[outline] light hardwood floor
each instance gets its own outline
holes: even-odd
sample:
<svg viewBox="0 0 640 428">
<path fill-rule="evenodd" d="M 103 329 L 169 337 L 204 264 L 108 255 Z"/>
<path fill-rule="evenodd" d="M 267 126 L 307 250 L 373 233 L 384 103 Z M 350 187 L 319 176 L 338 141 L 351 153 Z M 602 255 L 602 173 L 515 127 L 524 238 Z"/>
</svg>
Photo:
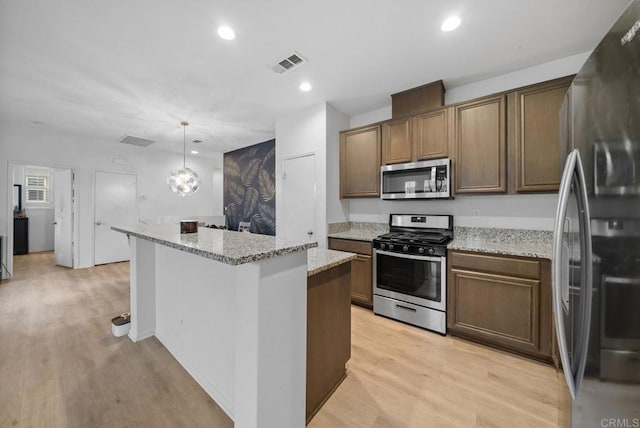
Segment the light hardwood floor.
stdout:
<svg viewBox="0 0 640 428">
<path fill-rule="evenodd" d="M 127 337 L 115 338 L 110 334 L 110 319 L 129 308 L 128 263 L 121 263 L 80 270 L 72 270 L 54 266 L 51 252 L 14 257 L 16 277 L 0 284 L 0 426 L 43 427 L 232 427 L 232 422 L 154 337 L 134 344 Z M 352 353 L 347 378 L 309 424 L 310 428 L 371 427 L 556 427 L 558 379 L 551 367 L 450 337 L 445 337 L 374 315 L 368 310 L 352 307 Z"/>
</svg>

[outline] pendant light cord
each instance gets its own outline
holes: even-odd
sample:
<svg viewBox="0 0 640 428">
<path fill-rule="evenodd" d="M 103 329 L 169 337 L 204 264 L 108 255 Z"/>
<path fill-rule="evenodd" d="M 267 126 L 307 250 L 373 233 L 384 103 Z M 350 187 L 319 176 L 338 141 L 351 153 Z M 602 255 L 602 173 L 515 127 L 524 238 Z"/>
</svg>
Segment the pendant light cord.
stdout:
<svg viewBox="0 0 640 428">
<path fill-rule="evenodd" d="M 183 127 L 183 169 L 186 169 L 186 126 L 188 126 L 188 122 L 186 121 L 182 121 L 181 124 Z"/>
</svg>

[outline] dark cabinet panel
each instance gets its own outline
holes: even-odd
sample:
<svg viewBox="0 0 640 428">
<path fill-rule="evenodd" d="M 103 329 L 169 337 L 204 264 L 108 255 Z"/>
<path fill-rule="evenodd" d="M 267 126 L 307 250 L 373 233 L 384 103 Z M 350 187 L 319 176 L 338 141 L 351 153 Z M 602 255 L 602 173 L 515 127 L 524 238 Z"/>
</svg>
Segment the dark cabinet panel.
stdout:
<svg viewBox="0 0 640 428">
<path fill-rule="evenodd" d="M 26 218 L 14 218 L 14 247 L 13 251 L 14 255 L 20 255 L 29 253 L 29 219 L 25 217 Z"/>
</svg>

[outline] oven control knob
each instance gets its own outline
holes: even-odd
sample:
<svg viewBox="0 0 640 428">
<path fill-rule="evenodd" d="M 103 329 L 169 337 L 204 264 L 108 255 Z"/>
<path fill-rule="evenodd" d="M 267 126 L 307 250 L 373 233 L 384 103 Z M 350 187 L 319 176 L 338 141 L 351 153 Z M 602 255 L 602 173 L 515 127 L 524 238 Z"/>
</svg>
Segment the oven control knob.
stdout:
<svg viewBox="0 0 640 428">
<path fill-rule="evenodd" d="M 408 245 L 404 245 L 402 249 L 404 250 L 402 251 L 406 251 L 405 252 L 409 250 L 409 246 Z"/>
<path fill-rule="evenodd" d="M 435 250 L 434 248 L 428 248 L 428 250 L 427 250 L 429 254 L 434 254 Z"/>
<path fill-rule="evenodd" d="M 386 245 L 385 243 L 381 243 L 380 246 L 381 249 L 385 249 Z"/>
<path fill-rule="evenodd" d="M 389 244 L 388 247 L 389 250 L 393 250 L 394 246 L 393 244 Z"/>
<path fill-rule="evenodd" d="M 425 248 L 422 247 L 418 248 L 418 252 L 419 254 L 423 254 L 424 253 L 424 249 Z"/>
</svg>

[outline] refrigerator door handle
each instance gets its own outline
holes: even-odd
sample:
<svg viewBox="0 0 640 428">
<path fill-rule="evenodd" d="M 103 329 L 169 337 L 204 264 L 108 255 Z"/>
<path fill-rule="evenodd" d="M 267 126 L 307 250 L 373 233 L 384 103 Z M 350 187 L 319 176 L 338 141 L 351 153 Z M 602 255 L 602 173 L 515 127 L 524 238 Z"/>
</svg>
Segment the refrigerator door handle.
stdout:
<svg viewBox="0 0 640 428">
<path fill-rule="evenodd" d="M 576 167 L 577 150 L 573 150 L 568 154 L 560 183 L 558 204 L 556 213 L 553 240 L 552 265 L 552 286 L 553 308 L 555 316 L 556 333 L 561 361 L 567 384 L 570 394 L 575 400 L 576 392 L 575 380 L 571 369 L 565 332 L 562 305 L 562 275 L 563 263 L 568 262 L 562 259 L 563 235 L 565 220 L 574 172 Z"/>
<path fill-rule="evenodd" d="M 581 222 L 580 226 L 581 242 L 581 265 L 583 297 L 581 300 L 582 304 L 581 312 L 582 318 L 580 324 L 581 328 L 579 332 L 578 363 L 577 373 L 575 375 L 575 393 L 578 394 L 584 375 L 588 350 L 592 308 L 593 283 L 592 278 L 593 263 L 592 242 L 592 238 L 590 226 L 590 217 L 586 181 L 580 155 L 578 151 L 576 151 L 575 171 L 578 179 L 579 190 L 576 196 Z"/>
</svg>

